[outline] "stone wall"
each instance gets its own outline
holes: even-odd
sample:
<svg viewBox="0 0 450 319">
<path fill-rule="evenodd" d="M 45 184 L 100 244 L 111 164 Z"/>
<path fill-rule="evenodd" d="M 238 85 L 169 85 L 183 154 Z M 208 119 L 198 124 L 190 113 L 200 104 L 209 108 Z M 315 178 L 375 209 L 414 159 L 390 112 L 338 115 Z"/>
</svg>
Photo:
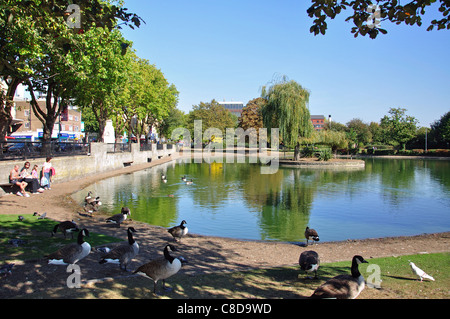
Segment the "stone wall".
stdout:
<svg viewBox="0 0 450 319">
<path fill-rule="evenodd" d="M 101 143 L 91 143 L 91 152 L 89 156 L 56 157 L 51 160 L 52 164 L 57 174 L 53 178 L 54 182 L 71 180 L 92 175 L 103 172 L 122 168 L 126 165 L 133 165 L 146 163 L 156 159 L 171 156 L 176 152 L 176 148 L 171 149 L 167 149 L 167 145 L 163 145 L 163 150 L 157 150 L 157 144 L 152 144 L 152 151 L 140 151 L 139 144 L 131 144 L 131 152 L 111 153 L 107 153 L 107 144 Z M 39 165 L 39 171 L 46 160 L 43 157 L 38 159 L 33 159 L 9 161 L 0 162 L 0 184 L 5 184 L 9 183 L 9 173 L 17 163 L 21 169 L 26 161 L 30 161 L 32 168 L 35 164 Z M 3 196 L 6 192 L 10 192 L 10 189 L 4 187 L 0 189 L 0 196 Z"/>
</svg>

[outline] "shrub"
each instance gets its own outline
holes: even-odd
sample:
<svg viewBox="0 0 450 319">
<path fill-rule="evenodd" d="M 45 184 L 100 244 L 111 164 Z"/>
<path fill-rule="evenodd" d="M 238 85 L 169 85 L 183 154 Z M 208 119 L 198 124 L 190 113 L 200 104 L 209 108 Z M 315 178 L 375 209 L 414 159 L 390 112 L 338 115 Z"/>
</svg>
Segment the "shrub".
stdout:
<svg viewBox="0 0 450 319">
<path fill-rule="evenodd" d="M 325 149 L 318 152 L 317 156 L 320 161 L 328 161 L 332 158 L 332 154 L 331 150 L 327 149 Z"/>
</svg>

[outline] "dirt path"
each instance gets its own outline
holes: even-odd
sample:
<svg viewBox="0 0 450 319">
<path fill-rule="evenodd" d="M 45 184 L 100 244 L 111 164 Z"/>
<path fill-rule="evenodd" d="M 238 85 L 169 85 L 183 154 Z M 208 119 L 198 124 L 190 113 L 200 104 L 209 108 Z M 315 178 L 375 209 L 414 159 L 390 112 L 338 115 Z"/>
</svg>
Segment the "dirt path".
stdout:
<svg viewBox="0 0 450 319">
<path fill-rule="evenodd" d="M 172 159 L 164 159 L 147 164 L 138 165 L 111 172 L 104 173 L 74 181 L 52 184 L 52 190 L 27 198 L 9 195 L 0 198 L 1 214 L 30 214 L 34 212 L 47 212 L 48 217 L 57 221 L 76 220 L 80 226 L 85 227 L 92 231 L 126 239 L 126 226 L 134 226 L 138 232 L 135 236 L 140 245 L 140 253 L 128 268 L 132 270 L 151 259 L 160 255 L 165 244 L 173 240 L 164 228 L 156 227 L 133 221 L 128 221 L 120 229 L 104 224 L 105 216 L 85 217 L 79 215 L 80 207 L 69 195 L 99 180 L 148 168 L 166 162 Z M 256 241 L 243 241 L 224 238 L 210 237 L 188 234 L 181 244 L 176 244 L 181 254 L 190 261 L 183 271 L 188 274 L 210 273 L 220 271 L 233 271 L 257 268 L 297 265 L 300 253 L 308 248 L 293 244 Z M 318 252 L 323 263 L 346 260 L 350 260 L 356 253 L 368 258 L 404 255 L 420 253 L 448 252 L 450 247 L 450 232 L 409 237 L 401 237 L 321 243 L 313 247 Z M 67 275 L 65 267 L 51 266 L 40 260 L 15 265 L 13 275 L 1 280 L 0 298 L 7 298 L 65 284 Z M 107 277 L 115 277 L 124 275 L 116 265 L 99 265 L 100 253 L 94 252 L 78 264 L 83 270 L 83 279 L 87 281 Z"/>
</svg>

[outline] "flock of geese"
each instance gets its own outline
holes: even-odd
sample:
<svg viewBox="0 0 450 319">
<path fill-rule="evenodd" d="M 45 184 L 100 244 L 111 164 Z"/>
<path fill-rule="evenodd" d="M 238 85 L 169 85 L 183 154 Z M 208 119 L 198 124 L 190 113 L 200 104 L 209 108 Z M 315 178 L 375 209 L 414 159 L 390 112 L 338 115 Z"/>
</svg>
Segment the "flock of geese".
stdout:
<svg viewBox="0 0 450 319">
<path fill-rule="evenodd" d="M 356 255 L 352 258 L 351 269 L 351 274 L 338 275 L 328 280 L 314 291 L 310 298 L 356 299 L 365 287 L 365 280 L 359 270 L 359 264 L 368 263 L 362 256 Z M 50 254 L 45 257 L 49 264 L 56 265 L 70 265 L 75 264 L 90 254 L 92 247 L 84 238 L 89 237 L 89 231 L 85 228 L 80 230 L 74 221 L 65 221 L 55 225 L 50 235 L 54 237 L 59 229 L 66 239 L 68 233 L 73 237 L 73 233 L 78 232 L 77 242 L 69 244 Z M 161 280 L 164 291 L 171 290 L 165 286 L 165 280 L 179 272 L 183 264 L 188 263 L 184 257 L 175 257 L 170 254 L 177 251 L 176 246 L 167 243 L 163 250 L 163 257 L 157 258 L 137 268 L 133 273 L 150 279 L 154 282 L 153 293 L 157 294 L 157 283 Z M 128 242 L 120 244 L 111 249 L 104 247 L 96 249 L 104 254 L 99 261 L 100 264 L 110 263 L 119 265 L 121 270 L 128 271 L 127 267 L 130 263 L 139 253 L 139 246 L 133 236 L 136 231 L 132 226 L 127 228 Z M 317 273 L 320 266 L 320 257 L 316 251 L 309 250 L 301 253 L 299 260 L 300 269 L 308 273 L 314 273 L 314 279 L 318 278 Z M 181 242 L 182 238 L 188 233 L 187 223 L 184 219 L 180 224 L 167 230 L 176 242 Z M 118 227 L 131 215 L 130 208 L 123 207 L 120 213 L 106 219 L 105 222 L 114 224 Z M 89 192 L 85 199 L 85 208 L 98 207 L 101 203 L 99 197 L 92 197 L 92 192 Z M 307 227 L 304 234 L 306 239 L 306 247 L 310 240 L 317 243 L 320 239 L 316 230 Z M 424 279 L 435 280 L 411 262 L 410 265 L 413 273 L 419 277 L 420 281 Z M 35 213 L 38 219 L 46 219 L 46 214 L 40 215 Z M 181 179 L 187 183 L 192 181 L 187 181 L 185 176 Z M 160 178 L 167 181 L 165 174 Z"/>
<path fill-rule="evenodd" d="M 66 239 L 68 234 L 73 238 L 73 233 L 78 232 L 77 242 L 69 244 L 44 257 L 50 265 L 70 265 L 75 264 L 89 255 L 92 249 L 91 245 L 86 241 L 86 237 L 89 237 L 89 231 L 85 228 L 80 230 L 75 221 L 64 221 L 54 226 L 50 235 L 54 237 L 59 230 Z M 163 257 L 157 258 L 137 268 L 133 273 L 151 279 L 154 283 L 153 292 L 157 295 L 157 284 L 161 279 L 164 291 L 171 290 L 165 286 L 165 280 L 174 275 L 180 270 L 183 264 L 188 263 L 183 256 L 175 257 L 170 254 L 177 251 L 175 246 L 171 244 L 167 244 L 163 250 Z M 111 249 L 106 247 L 100 247 L 96 249 L 104 254 L 99 261 L 100 264 L 118 264 L 121 270 L 129 271 L 127 268 L 130 263 L 139 253 L 139 246 L 133 236 L 136 231 L 135 227 L 128 227 L 127 231 L 128 241 L 118 245 Z M 118 228 L 131 214 L 129 207 L 123 207 L 120 213 L 105 219 L 106 223 L 115 224 Z M 184 219 L 180 225 L 168 229 L 168 231 L 173 237 L 174 241 L 181 242 L 181 238 L 188 233 L 187 223 Z M 85 198 L 85 211 L 88 212 L 89 208 L 97 207 L 101 205 L 99 196 L 94 198 L 91 191 Z M 42 215 L 37 217 L 40 219 L 46 218 Z"/>
</svg>

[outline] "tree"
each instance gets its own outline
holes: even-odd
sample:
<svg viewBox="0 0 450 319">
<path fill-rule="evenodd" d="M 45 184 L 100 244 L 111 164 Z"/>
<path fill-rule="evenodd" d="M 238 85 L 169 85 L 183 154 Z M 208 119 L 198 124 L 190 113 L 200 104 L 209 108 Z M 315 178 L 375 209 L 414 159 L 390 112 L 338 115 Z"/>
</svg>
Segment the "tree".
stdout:
<svg viewBox="0 0 450 319">
<path fill-rule="evenodd" d="M 160 127 L 161 133 L 161 135 L 167 137 L 172 136 L 172 134 L 175 129 L 185 127 L 186 123 L 186 116 L 184 112 L 176 108 L 174 108 L 169 112 L 168 116 L 164 118 L 162 122 Z"/>
<path fill-rule="evenodd" d="M 407 142 L 415 136 L 417 130 L 417 126 L 418 122 L 414 117 L 406 115 L 406 109 L 402 108 L 391 108 L 389 111 L 390 116 L 387 115 L 382 118 L 380 124 L 381 128 L 383 129 L 385 138 L 388 143 L 394 146 L 400 146 L 401 150 L 405 150 Z"/>
<path fill-rule="evenodd" d="M 124 86 L 131 63 L 131 45 L 123 37 L 119 30 L 115 29 L 111 30 L 97 26 L 82 34 L 76 35 L 77 45 L 76 49 L 72 50 L 68 56 L 75 62 L 78 72 L 76 75 L 76 83 L 74 95 L 76 105 L 80 107 L 82 112 L 93 116 L 97 124 L 99 141 L 102 141 L 105 126 L 108 119 L 115 119 L 120 109 L 121 103 L 120 98 L 123 94 Z M 122 49 L 122 44 L 126 44 L 130 48 L 124 53 Z"/>
<path fill-rule="evenodd" d="M 11 103 L 17 87 L 20 83 L 26 83 L 30 89 L 34 90 L 35 85 L 50 93 L 55 101 L 59 100 L 58 95 L 63 92 L 56 75 L 63 77 L 66 70 L 72 71 L 68 63 L 65 68 L 57 69 L 56 65 L 61 66 L 66 56 L 77 44 L 73 40 L 73 35 L 83 33 L 94 27 L 104 27 L 110 30 L 119 26 L 118 21 L 133 27 L 139 27 L 142 19 L 135 14 L 127 12 L 125 7 L 113 5 L 109 1 L 97 0 L 78 0 L 76 7 L 80 9 L 77 18 L 81 24 L 73 26 L 69 23 L 74 11 L 69 11 L 68 2 L 63 0 L 31 0 L 27 1 L 19 0 L 4 0 L 0 4 L 0 78 L 7 83 L 8 87 L 5 101 L 0 105 L 0 140 L 3 140 L 11 121 Z M 45 131 L 52 128 L 52 117 L 56 117 L 60 114 L 41 114 L 45 111 L 57 112 L 64 108 L 56 105 L 50 107 L 51 101 L 43 112 L 37 112 L 36 116 L 41 120 L 49 121 L 44 124 L 44 138 L 49 138 Z M 33 109 L 38 108 L 35 104 Z"/>
<path fill-rule="evenodd" d="M 383 131 L 378 122 L 371 122 L 368 127 L 370 132 L 372 135 L 372 142 L 375 143 L 383 143 Z"/>
<path fill-rule="evenodd" d="M 245 130 L 245 131 L 252 128 L 256 130 L 256 136 L 255 136 L 258 141 L 259 137 L 259 129 L 263 128 L 262 109 L 267 102 L 264 98 L 257 98 L 252 100 L 247 103 L 246 107 L 243 108 L 241 117 L 239 118 L 239 122 L 238 126 Z"/>
<path fill-rule="evenodd" d="M 314 130 L 313 127 L 308 106 L 309 102 L 310 92 L 295 81 L 288 81 L 284 76 L 281 81 L 276 82 L 269 87 L 264 86 L 262 90 L 262 97 L 268 101 L 262 109 L 263 121 L 266 128 L 279 128 L 280 138 L 286 146 L 295 149 L 294 159 L 298 161 L 300 154 L 299 146 L 301 138 L 307 138 L 311 137 Z"/>
<path fill-rule="evenodd" d="M 409 1 L 406 5 L 401 5 L 399 0 L 378 0 L 374 6 L 375 1 L 367 0 L 351 0 L 353 1 L 341 0 L 328 1 L 320 0 L 312 0 L 312 4 L 307 10 L 308 16 L 315 19 L 310 31 L 316 35 L 320 33 L 324 35 L 328 27 L 326 21 L 327 17 L 333 19 L 347 9 L 353 10 L 353 14 L 349 15 L 345 21 L 353 21 L 354 27 L 350 30 L 355 37 L 368 35 L 374 40 L 380 33 L 387 34 L 386 30 L 379 27 L 376 22 L 389 21 L 398 25 L 403 23 L 407 25 L 422 25 L 422 18 L 431 5 L 437 0 L 417 0 Z M 446 29 L 450 30 L 450 1 L 446 0 L 439 0 L 440 6 L 438 10 L 442 15 L 442 19 L 433 19 L 426 31 L 432 31 L 436 26 L 438 30 Z"/>
<path fill-rule="evenodd" d="M 151 129 L 154 125 L 161 125 L 163 121 L 177 105 L 179 92 L 173 84 L 169 84 L 161 70 L 158 69 L 147 60 L 139 58 L 133 54 L 130 64 L 130 68 L 124 86 L 124 92 L 120 101 L 121 108 L 117 118 L 117 124 L 130 133 L 138 137 L 145 135 L 147 139 Z"/>
<path fill-rule="evenodd" d="M 355 118 L 348 122 L 347 125 L 348 129 L 352 129 L 355 131 L 356 135 L 356 141 L 358 145 L 363 146 L 371 142 L 372 140 L 372 134 L 369 129 L 368 125 L 365 123 L 360 119 Z"/>
<path fill-rule="evenodd" d="M 198 105 L 193 106 L 193 110 L 189 112 L 187 116 L 187 120 L 186 127 L 191 132 L 191 136 L 194 136 L 194 121 L 198 120 L 202 120 L 202 134 L 204 134 L 207 129 L 216 129 L 224 134 L 225 134 L 227 128 L 235 128 L 235 123 L 230 112 L 227 110 L 214 99 L 210 102 L 206 103 L 202 102 Z"/>
<path fill-rule="evenodd" d="M 441 147 L 448 148 L 450 141 L 450 112 L 448 112 L 442 116 L 440 120 L 435 121 L 431 126 L 432 131 L 435 137 L 436 141 Z"/>
</svg>

